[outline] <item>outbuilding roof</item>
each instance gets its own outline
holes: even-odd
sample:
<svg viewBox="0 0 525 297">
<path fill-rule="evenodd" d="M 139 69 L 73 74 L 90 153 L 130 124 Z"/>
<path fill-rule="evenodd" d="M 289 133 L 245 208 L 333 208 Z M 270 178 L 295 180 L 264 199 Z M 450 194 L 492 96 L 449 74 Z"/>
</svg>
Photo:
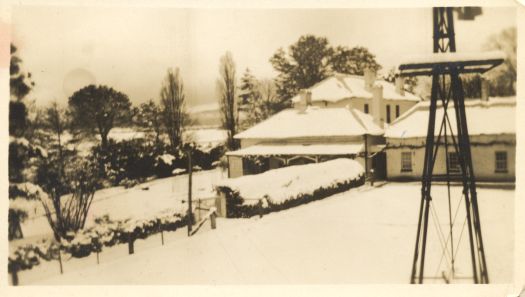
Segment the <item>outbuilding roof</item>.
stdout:
<svg viewBox="0 0 525 297">
<path fill-rule="evenodd" d="M 313 106 L 309 106 L 304 112 L 294 108 L 284 110 L 264 121 L 234 136 L 237 139 L 281 139 L 292 138 L 315 137 L 350 136 L 371 135 L 382 135 L 384 132 L 379 126 L 374 123 L 371 116 L 353 108 L 321 108 Z"/>
<path fill-rule="evenodd" d="M 338 102 L 338 101 L 349 98 L 372 98 L 372 93 L 365 88 L 365 82 L 363 76 L 340 74 L 336 74 L 316 84 L 308 89 L 312 95 L 311 99 L 313 102 L 318 101 Z M 419 97 L 406 91 L 405 91 L 403 96 L 395 91 L 395 85 L 384 80 L 376 80 L 374 84 L 383 86 L 383 100 L 398 100 L 415 101 L 417 102 L 421 100 Z M 299 94 L 292 98 L 292 102 L 299 102 L 300 98 L 300 94 Z"/>
<path fill-rule="evenodd" d="M 503 98 L 491 98 L 487 101 L 478 100 L 465 100 L 465 106 L 469 135 L 516 134 L 516 101 L 514 97 L 505 97 Z M 388 129 L 385 130 L 385 137 L 390 138 L 400 138 L 425 137 L 427 133 L 430 101 L 425 101 L 417 104 L 393 122 Z M 453 133 L 456 133 L 456 123 L 452 101 L 447 108 Z M 439 134 L 440 125 L 439 121 L 443 116 L 443 107 L 439 103 L 436 112 L 436 122 L 435 135 Z"/>
</svg>

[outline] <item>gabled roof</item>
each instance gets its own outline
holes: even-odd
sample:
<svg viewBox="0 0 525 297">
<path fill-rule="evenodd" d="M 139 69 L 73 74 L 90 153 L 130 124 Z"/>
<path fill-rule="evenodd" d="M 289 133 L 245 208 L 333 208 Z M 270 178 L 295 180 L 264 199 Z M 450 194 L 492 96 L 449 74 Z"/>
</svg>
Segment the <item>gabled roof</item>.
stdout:
<svg viewBox="0 0 525 297">
<path fill-rule="evenodd" d="M 492 98 L 488 101 L 476 100 L 465 100 L 466 115 L 469 135 L 516 134 L 516 101 L 514 97 L 506 97 L 504 98 Z M 385 137 L 390 138 L 399 138 L 426 137 L 428 127 L 429 109 L 430 101 L 425 101 L 417 104 L 393 122 L 385 132 Z M 439 134 L 440 124 L 439 119 L 443 118 L 443 107 L 439 103 L 436 113 L 436 122 L 435 135 Z M 447 108 L 451 125 L 454 133 L 457 131 L 452 101 Z"/>
<path fill-rule="evenodd" d="M 291 138 L 314 137 L 347 136 L 357 136 L 366 134 L 373 135 L 383 135 L 383 130 L 375 124 L 371 116 L 355 109 L 343 108 L 322 108 L 310 106 L 303 112 L 296 109 L 287 109 L 278 113 L 266 120 L 236 135 L 235 139 L 282 139 Z"/>
<path fill-rule="evenodd" d="M 365 89 L 365 82 L 363 76 L 340 74 L 336 74 L 316 84 L 308 89 L 312 94 L 312 101 L 322 101 L 335 102 L 349 98 L 372 98 L 372 93 Z M 388 100 L 404 100 L 417 102 L 421 100 L 419 97 L 406 91 L 405 90 L 404 96 L 396 92 L 394 84 L 388 82 L 384 80 L 376 80 L 374 84 L 383 86 L 383 99 Z M 292 102 L 297 102 L 301 99 L 299 94 L 292 98 Z"/>
</svg>

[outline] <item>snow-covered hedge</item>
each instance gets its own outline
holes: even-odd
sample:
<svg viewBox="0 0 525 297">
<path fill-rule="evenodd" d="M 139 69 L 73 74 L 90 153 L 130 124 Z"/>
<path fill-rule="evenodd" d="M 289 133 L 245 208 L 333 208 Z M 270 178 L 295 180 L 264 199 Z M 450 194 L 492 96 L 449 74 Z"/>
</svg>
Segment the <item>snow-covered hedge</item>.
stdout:
<svg viewBox="0 0 525 297">
<path fill-rule="evenodd" d="M 324 198 L 360 185 L 364 184 L 364 169 L 357 161 L 349 159 L 337 159 L 321 163 L 293 166 L 270 170 L 263 173 L 224 180 L 215 185 L 215 189 L 227 197 L 227 217 L 250 217 L 261 213 L 266 213 L 281 210 Z"/>
<path fill-rule="evenodd" d="M 85 257 L 95 252 L 101 252 L 103 247 L 110 247 L 116 244 L 127 243 L 131 240 L 133 241 L 140 238 L 144 239 L 153 234 L 162 231 L 174 231 L 186 225 L 186 218 L 177 213 L 176 214 L 160 215 L 150 219 L 117 221 L 111 221 L 107 217 L 101 220 L 94 226 L 69 235 L 70 240 L 62 240 L 60 244 L 55 241 L 47 240 L 42 241 L 36 244 L 28 244 L 20 246 L 11 252 L 8 259 L 8 268 L 9 272 L 31 269 L 33 267 L 40 264 L 41 260 L 49 261 L 58 259 L 58 251 L 59 249 L 70 254 L 74 257 Z"/>
<path fill-rule="evenodd" d="M 93 252 L 100 252 L 103 246 L 111 246 L 121 243 L 126 243 L 138 239 L 144 239 L 153 234 L 163 231 L 174 231 L 179 228 L 186 225 L 186 219 L 179 214 L 172 214 L 170 215 L 161 215 L 150 219 L 118 221 L 116 222 L 107 220 L 103 223 L 97 225 L 91 228 L 85 229 L 75 234 L 71 234 L 71 240 L 62 242 L 62 247 L 74 257 L 83 257 L 88 256 Z"/>
</svg>

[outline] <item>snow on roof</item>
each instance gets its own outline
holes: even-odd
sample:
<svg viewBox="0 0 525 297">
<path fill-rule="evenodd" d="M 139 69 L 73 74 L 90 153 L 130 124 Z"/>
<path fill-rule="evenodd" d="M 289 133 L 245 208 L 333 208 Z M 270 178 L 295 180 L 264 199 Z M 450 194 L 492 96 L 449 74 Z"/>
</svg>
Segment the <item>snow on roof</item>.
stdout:
<svg viewBox="0 0 525 297">
<path fill-rule="evenodd" d="M 474 100 L 466 100 L 465 103 L 468 128 L 470 136 L 471 135 L 515 134 L 516 130 L 515 111 L 516 101 L 514 97 L 508 97 L 504 98 L 492 98 L 488 101 Z M 417 104 L 393 122 L 391 126 L 385 131 L 385 137 L 390 138 L 400 138 L 425 137 L 427 133 L 430 101 L 425 101 Z M 453 104 L 449 102 L 448 112 L 451 116 L 449 118 L 454 134 L 457 130 Z M 437 104 L 436 119 L 443 118 L 443 108 L 441 104 Z M 440 124 L 439 120 L 436 121 L 435 135 L 439 134 Z"/>
<path fill-rule="evenodd" d="M 235 151 L 226 153 L 227 155 L 240 156 L 263 156 L 296 155 L 353 155 L 357 154 L 363 150 L 363 144 L 336 143 L 334 144 L 261 144 L 255 145 Z"/>
<path fill-rule="evenodd" d="M 335 74 L 335 75 L 324 80 L 307 89 L 312 93 L 312 101 L 323 101 L 336 102 L 348 98 L 372 98 L 372 93 L 365 89 L 365 85 L 364 78 L 361 76 L 341 74 Z M 396 100 L 419 101 L 421 99 L 415 95 L 405 91 L 404 95 L 397 93 L 393 84 L 383 80 L 376 80 L 375 83 L 383 86 L 383 99 L 388 100 Z M 292 102 L 297 102 L 301 99 L 299 94 L 292 98 Z"/>
<path fill-rule="evenodd" d="M 371 116 L 354 109 L 344 108 L 322 108 L 310 106 L 302 113 L 296 109 L 287 109 L 280 112 L 266 120 L 236 135 L 235 139 L 280 139 L 306 137 L 354 136 L 367 134 L 372 135 L 382 135 L 384 131 L 374 123 Z"/>
<path fill-rule="evenodd" d="M 363 167 L 355 160 L 341 158 L 320 163 L 291 166 L 270 170 L 260 174 L 243 176 L 241 177 L 223 180 L 215 184 L 215 187 L 228 187 L 235 191 L 239 192 L 240 196 L 246 199 L 262 199 L 267 197 L 274 202 L 281 202 L 301 194 L 312 193 L 316 190 L 322 187 L 326 187 L 358 178 L 364 171 Z M 257 200 L 247 200 L 244 204 L 257 203 Z M 270 186 L 260 186 L 262 185 L 272 185 Z"/>
</svg>

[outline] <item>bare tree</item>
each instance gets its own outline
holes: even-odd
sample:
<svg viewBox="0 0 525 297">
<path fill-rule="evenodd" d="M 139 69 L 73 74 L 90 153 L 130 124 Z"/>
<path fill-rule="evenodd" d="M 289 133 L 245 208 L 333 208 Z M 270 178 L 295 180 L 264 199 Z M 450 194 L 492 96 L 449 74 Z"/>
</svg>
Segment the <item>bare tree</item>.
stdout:
<svg viewBox="0 0 525 297">
<path fill-rule="evenodd" d="M 44 189 L 48 194 L 39 197 L 45 212 L 46 217 L 54 233 L 55 239 L 60 240 L 61 238 L 70 239 L 69 232 L 76 232 L 84 227 L 89 209 L 93 200 L 95 192 L 99 184 L 99 169 L 96 163 L 89 160 L 79 158 L 75 156 L 64 161 L 64 168 L 60 167 L 59 163 L 55 160 L 41 166 L 40 175 L 44 182 L 42 184 Z"/>
<path fill-rule="evenodd" d="M 236 73 L 234 61 L 230 52 L 226 52 L 226 54 L 221 57 L 219 70 L 220 76 L 217 82 L 218 90 L 220 98 L 220 102 L 222 117 L 222 127 L 228 131 L 228 141 L 227 145 L 230 150 L 236 149 L 237 145 L 233 137 L 237 132 L 238 122 L 239 120 L 237 106 L 236 81 Z"/>
<path fill-rule="evenodd" d="M 44 112 L 45 116 L 44 122 L 45 128 L 50 129 L 56 138 L 56 146 L 58 153 L 58 157 L 62 162 L 63 154 L 63 148 L 62 135 L 65 131 L 69 123 L 66 111 L 58 106 L 57 102 L 55 101 Z"/>
<path fill-rule="evenodd" d="M 185 110 L 185 99 L 183 83 L 178 67 L 174 70 L 170 68 L 168 71 L 161 89 L 160 95 L 163 117 L 163 122 L 169 137 L 170 143 L 174 152 L 182 143 L 182 133 L 184 126 L 187 122 L 187 116 Z"/>
</svg>

